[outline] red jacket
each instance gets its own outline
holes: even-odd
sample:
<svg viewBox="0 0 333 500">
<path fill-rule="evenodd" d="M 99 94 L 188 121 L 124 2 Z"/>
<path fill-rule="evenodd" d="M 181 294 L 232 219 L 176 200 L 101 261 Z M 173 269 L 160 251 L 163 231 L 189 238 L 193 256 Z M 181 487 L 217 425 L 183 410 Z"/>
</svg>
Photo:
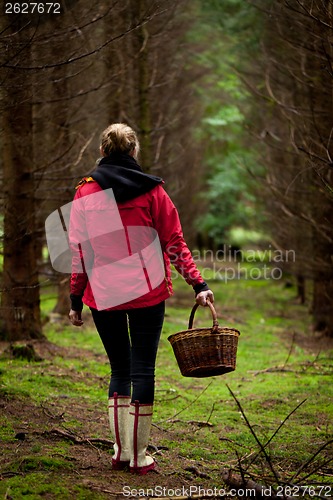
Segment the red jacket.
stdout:
<svg viewBox="0 0 333 500">
<path fill-rule="evenodd" d="M 177 209 L 162 186 L 158 185 L 146 193 L 124 202 L 117 203 L 118 215 L 109 212 L 96 223 L 96 215 L 92 219 L 92 214 L 102 209 L 103 199 L 102 189 L 97 182 L 90 178 L 77 189 L 72 209 L 70 227 L 70 242 L 72 247 L 79 244 L 79 251 L 73 253 L 71 284 L 71 295 L 82 297 L 83 303 L 90 307 L 100 309 L 125 309 L 146 307 L 158 304 L 173 294 L 171 278 L 170 261 L 190 286 L 205 284 L 184 239 Z M 158 283 L 152 283 L 154 276 L 147 280 L 147 292 L 140 295 L 140 290 L 135 290 L 137 283 L 135 272 L 130 270 L 132 261 L 146 251 L 135 253 L 133 228 L 142 228 L 143 239 L 153 227 L 157 232 L 162 252 L 163 277 L 155 275 Z M 136 298 L 112 307 L 101 307 L 96 302 L 93 291 L 95 291 L 88 268 L 96 270 L 97 287 L 102 286 L 105 298 L 110 291 L 121 294 L 125 286 L 127 296 Z M 109 271 L 115 263 L 118 267 L 117 251 L 126 247 L 127 256 L 122 262 L 129 263 L 121 276 L 117 266 L 116 275 Z M 106 219 L 112 220 L 113 229 L 107 241 L 100 235 Z M 147 237 L 147 249 L 152 241 L 151 236 Z M 147 275 L 143 260 L 143 272 Z M 98 197 L 90 196 L 98 193 Z M 93 237 L 89 236 L 93 229 Z M 101 284 L 106 279 L 106 284 Z M 111 254 L 111 242 L 113 250 Z"/>
</svg>

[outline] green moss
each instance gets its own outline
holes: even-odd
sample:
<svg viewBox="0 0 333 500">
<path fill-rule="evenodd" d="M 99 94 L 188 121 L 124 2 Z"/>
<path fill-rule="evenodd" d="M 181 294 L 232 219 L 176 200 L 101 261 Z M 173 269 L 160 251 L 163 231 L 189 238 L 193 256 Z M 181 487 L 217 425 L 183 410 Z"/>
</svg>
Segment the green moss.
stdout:
<svg viewBox="0 0 333 500">
<path fill-rule="evenodd" d="M 17 472 L 21 472 L 25 473 L 30 471 L 43 470 L 68 469 L 72 468 L 72 464 L 67 462 L 64 460 L 59 458 L 55 458 L 48 456 L 26 456 L 21 458 L 14 462 L 12 462 L 6 466 L 6 471 Z"/>
<path fill-rule="evenodd" d="M 12 477 L 0 483 L 0 495 L 4 498 L 34 500 L 45 497 L 51 500 L 71 500 L 75 497 L 75 500 L 101 500 L 107 497 L 97 492 L 92 492 L 88 489 L 71 481 L 65 476 L 50 472 L 31 472 L 22 477 L 21 475 Z"/>
<path fill-rule="evenodd" d="M 9 442 L 13 441 L 15 435 L 15 431 L 13 425 L 13 420 L 9 419 L 6 415 L 1 415 L 0 418 L 0 441 L 5 442 Z"/>
<path fill-rule="evenodd" d="M 206 467 L 220 468 L 237 462 L 237 456 L 244 457 L 244 465 L 249 464 L 253 473 L 260 473 L 268 467 L 253 434 L 264 444 L 271 440 L 267 448 L 273 464 L 291 475 L 316 452 L 325 441 L 332 438 L 333 430 L 332 384 L 331 383 L 333 351 L 307 350 L 294 342 L 294 332 L 310 335 L 310 318 L 305 307 L 294 302 L 295 290 L 284 287 L 283 282 L 271 280 L 255 281 L 236 280 L 226 283 L 217 282 L 213 286 L 217 313 L 220 324 L 236 327 L 241 331 L 238 349 L 236 371 L 223 376 L 198 379 L 181 376 L 168 336 L 187 328 L 189 314 L 194 302 L 192 292 L 182 279 L 174 281 L 175 297 L 168 302 L 156 367 L 156 398 L 154 422 L 161 429 L 166 431 L 158 445 L 167 447 L 173 453 Z M 100 340 L 92 324 L 87 320 L 84 329 L 77 330 L 69 326 L 49 324 L 44 327 L 48 339 L 68 350 L 66 356 L 57 356 L 33 365 L 22 360 L 0 359 L 1 399 L 29 397 L 31 405 L 49 401 L 61 404 L 63 397 L 74 405 L 83 400 L 87 409 L 105 405 L 110 368 Z M 11 463 L 12 470 L 26 475 L 20 483 L 14 478 L 6 478 L 2 483 L 0 492 L 12 491 L 13 498 L 27 497 L 36 498 L 36 491 L 45 491 L 48 498 L 99 498 L 84 490 L 77 489 L 66 479 L 61 483 L 52 471 L 71 471 L 71 460 L 67 460 L 69 443 L 61 442 L 40 448 L 35 442 L 20 461 Z M 5 442 L 12 440 L 17 424 L 14 416 L 2 421 L 1 438 Z M 195 315 L 195 324 L 204 327 L 213 324 L 209 308 L 200 308 Z M 66 428 L 81 432 L 87 422 L 74 417 L 66 417 Z M 231 388 L 252 428 L 251 432 L 227 386 Z M 200 427 L 191 421 L 211 422 L 212 427 Z M 41 474 L 37 487 L 29 481 Z M 329 450 L 323 450 L 319 457 L 324 461 Z M 160 462 L 168 464 L 168 451 Z M 287 419 L 277 434 L 273 435 L 285 419 Z M 325 478 L 318 476 L 315 480 L 324 482 Z M 61 458 L 51 459 L 56 452 Z M 246 457 L 256 457 L 253 463 Z M 58 497 L 52 496 L 58 487 Z M 292 412 L 305 399 L 304 404 Z"/>
</svg>

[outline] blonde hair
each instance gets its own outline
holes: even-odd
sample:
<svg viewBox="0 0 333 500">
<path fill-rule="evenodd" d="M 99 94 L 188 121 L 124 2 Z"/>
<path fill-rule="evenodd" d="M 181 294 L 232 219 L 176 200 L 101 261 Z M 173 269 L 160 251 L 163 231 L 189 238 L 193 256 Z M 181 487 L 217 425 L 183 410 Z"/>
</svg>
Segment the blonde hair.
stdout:
<svg viewBox="0 0 333 500">
<path fill-rule="evenodd" d="M 133 156 L 137 157 L 139 150 L 139 143 L 138 138 L 135 132 L 132 128 L 127 125 L 123 123 L 114 123 L 109 126 L 102 132 L 100 140 L 100 146 L 106 156 L 114 152 L 117 152 L 129 154 L 133 151 Z"/>
</svg>

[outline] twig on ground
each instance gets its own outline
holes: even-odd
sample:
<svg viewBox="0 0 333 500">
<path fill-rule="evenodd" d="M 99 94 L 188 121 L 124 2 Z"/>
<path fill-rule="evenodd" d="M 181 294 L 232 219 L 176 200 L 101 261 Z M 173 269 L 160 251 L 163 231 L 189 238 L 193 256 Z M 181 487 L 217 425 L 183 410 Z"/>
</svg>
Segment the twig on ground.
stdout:
<svg viewBox="0 0 333 500">
<path fill-rule="evenodd" d="M 260 448 L 263 453 L 272 473 L 277 483 L 279 484 L 279 478 L 274 468 L 269 455 L 267 454 L 265 449 L 261 442 L 257 436 L 244 411 L 240 403 L 229 386 L 227 384 L 227 387 L 229 391 L 236 403 L 244 418 L 247 425 Z"/>
<path fill-rule="evenodd" d="M 278 433 L 285 423 L 291 416 L 294 413 L 298 410 L 298 408 L 306 402 L 306 399 L 305 399 L 295 407 L 285 418 L 281 423 L 276 430 L 268 440 L 263 446 L 265 449 L 268 445 L 274 438 Z M 260 454 L 261 450 L 255 454 L 251 461 L 246 470 L 250 467 L 257 457 Z"/>
<path fill-rule="evenodd" d="M 192 425 L 195 425 L 199 427 L 213 427 L 213 424 L 207 421 L 191 420 L 187 421 L 179 419 L 171 419 L 167 421 L 170 423 L 184 423 Z"/>
<path fill-rule="evenodd" d="M 41 403 L 40 405 L 43 411 L 46 416 L 52 419 L 61 420 L 64 418 L 65 412 L 62 412 L 62 413 L 58 415 L 53 413 Z"/>
<path fill-rule="evenodd" d="M 323 444 L 307 461 L 300 466 L 293 476 L 292 475 L 291 481 L 295 480 L 302 470 L 304 470 L 307 466 L 311 464 L 316 456 L 329 445 L 333 443 L 333 439 L 332 439 Z M 322 464 L 317 468 L 313 470 L 301 479 L 303 481 L 309 477 L 313 474 L 318 471 L 318 469 L 329 463 L 333 462 L 333 458 L 330 458 L 330 459 L 323 464 Z"/>
<path fill-rule="evenodd" d="M 168 447 L 164 446 L 156 446 L 152 444 L 149 444 L 147 448 L 149 452 L 154 454 L 155 455 L 163 455 L 163 451 L 168 451 L 169 449 Z"/>
<path fill-rule="evenodd" d="M 184 470 L 192 473 L 198 477 L 203 478 L 210 479 L 210 476 L 207 474 L 203 472 L 200 472 L 197 468 L 193 466 L 188 466 L 190 467 L 186 467 Z"/>
<path fill-rule="evenodd" d="M 172 422 L 172 420 L 183 412 L 185 411 L 198 401 L 198 400 L 206 391 L 210 386 L 212 384 L 212 380 L 196 398 L 190 403 L 185 407 L 178 412 L 171 418 L 169 420 L 169 418 L 163 421 L 159 422 L 159 424 L 164 422 L 168 422 L 171 420 Z"/>
<path fill-rule="evenodd" d="M 268 487 L 249 479 L 247 480 L 241 476 L 229 470 L 224 469 L 221 474 L 224 481 L 228 486 L 234 489 L 238 492 L 240 492 L 239 496 L 245 497 L 246 499 L 247 495 L 253 496 L 253 491 L 258 498 L 262 498 L 268 497 L 272 500 L 281 500 L 282 497 L 286 500 L 291 500 L 296 497 L 292 497 L 284 495 L 285 496 L 275 494 L 275 493 L 272 487 Z"/>
<path fill-rule="evenodd" d="M 207 419 L 207 424 L 209 424 L 209 421 L 215 409 L 215 403 L 213 403 L 211 411 Z M 212 425 L 211 423 L 210 425 Z"/>
<path fill-rule="evenodd" d="M 35 433 L 45 435 L 52 435 L 60 438 L 69 440 L 75 444 L 88 444 L 93 446 L 98 445 L 103 445 L 109 447 L 113 447 L 114 442 L 112 440 L 101 438 L 83 438 L 76 435 L 70 432 L 66 432 L 59 429 L 54 428 L 49 431 L 37 432 Z"/>
<path fill-rule="evenodd" d="M 284 363 L 283 367 L 285 367 L 287 364 L 290 358 L 295 342 L 296 333 L 297 332 L 293 331 L 293 335 L 292 340 L 288 354 L 285 362 Z"/>
<path fill-rule="evenodd" d="M 251 373 L 255 376 L 259 375 L 263 373 L 280 372 L 288 372 L 295 373 L 296 371 L 294 370 L 285 368 L 284 364 L 283 366 L 279 366 L 269 367 L 261 370 L 251 371 L 249 372 Z"/>
<path fill-rule="evenodd" d="M 309 473 L 301 478 L 298 482 L 294 482 L 298 475 L 313 462 L 316 456 L 324 449 L 328 446 L 333 443 L 333 439 L 323 444 L 295 473 L 289 481 L 281 481 L 273 467 L 271 460 L 265 449 L 277 434 L 281 428 L 290 417 L 306 400 L 306 399 L 301 402 L 291 411 L 264 445 L 261 443 L 248 420 L 243 410 L 241 405 L 227 384 L 229 391 L 234 399 L 244 418 L 246 423 L 260 448 L 260 452 L 257 452 L 247 468 L 248 469 L 259 454 L 263 453 L 277 483 L 277 488 L 282 488 L 282 491 L 278 490 L 278 494 L 272 486 L 266 487 L 250 479 L 245 479 L 244 472 L 239 457 L 238 464 L 241 475 L 234 474 L 232 471 L 224 470 L 222 473 L 222 477 L 226 484 L 236 489 L 238 488 L 243 491 L 247 488 L 252 489 L 258 494 L 260 498 L 268 496 L 266 492 L 269 491 L 269 498 L 277 500 L 282 497 L 286 500 L 290 500 L 297 497 L 287 496 L 285 488 L 290 486 L 292 492 L 294 488 L 306 490 L 307 486 L 302 486 L 298 483 L 307 479 L 324 466 L 332 462 L 333 458 L 329 459 L 315 468 Z"/>
<path fill-rule="evenodd" d="M 289 369 L 285 368 L 284 365 L 283 366 L 279 366 L 271 367 L 261 370 L 253 371 L 249 371 L 249 373 L 251 373 L 255 376 L 256 376 L 263 373 L 272 373 L 276 372 L 289 373 L 295 373 L 301 375 L 305 373 L 308 369 L 308 368 L 303 369 L 299 370 Z M 312 371 L 311 373 L 312 375 L 325 376 L 331 376 L 332 374 L 332 370 L 322 372 L 316 371 Z M 313 363 L 311 363 L 310 366 L 313 366 Z"/>
</svg>

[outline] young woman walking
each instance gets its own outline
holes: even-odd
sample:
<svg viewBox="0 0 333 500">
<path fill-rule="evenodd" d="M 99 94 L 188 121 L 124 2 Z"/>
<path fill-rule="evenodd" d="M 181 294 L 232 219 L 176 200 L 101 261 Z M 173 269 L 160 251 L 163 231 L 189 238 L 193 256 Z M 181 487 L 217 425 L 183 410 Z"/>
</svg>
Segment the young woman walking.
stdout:
<svg viewBox="0 0 333 500">
<path fill-rule="evenodd" d="M 156 356 L 165 313 L 165 301 L 172 293 L 170 262 L 194 290 L 197 303 L 203 306 L 207 305 L 207 300 L 214 302 L 213 293 L 202 278 L 184 239 L 177 209 L 164 189 L 162 178 L 144 173 L 138 163 L 139 143 L 136 133 L 126 124 L 116 123 L 109 126 L 101 135 L 100 150 L 102 157 L 96 169 L 79 183 L 73 203 L 70 222 L 70 244 L 73 251 L 71 283 L 71 307 L 69 318 L 73 325 L 82 326 L 81 312 L 84 303 L 90 308 L 95 325 L 110 361 L 111 371 L 109 390 L 109 415 L 110 427 L 114 443 L 113 468 L 120 470 L 128 467 L 131 473 L 144 474 L 155 468 L 154 458 L 146 454 L 153 414 Z"/>
</svg>

